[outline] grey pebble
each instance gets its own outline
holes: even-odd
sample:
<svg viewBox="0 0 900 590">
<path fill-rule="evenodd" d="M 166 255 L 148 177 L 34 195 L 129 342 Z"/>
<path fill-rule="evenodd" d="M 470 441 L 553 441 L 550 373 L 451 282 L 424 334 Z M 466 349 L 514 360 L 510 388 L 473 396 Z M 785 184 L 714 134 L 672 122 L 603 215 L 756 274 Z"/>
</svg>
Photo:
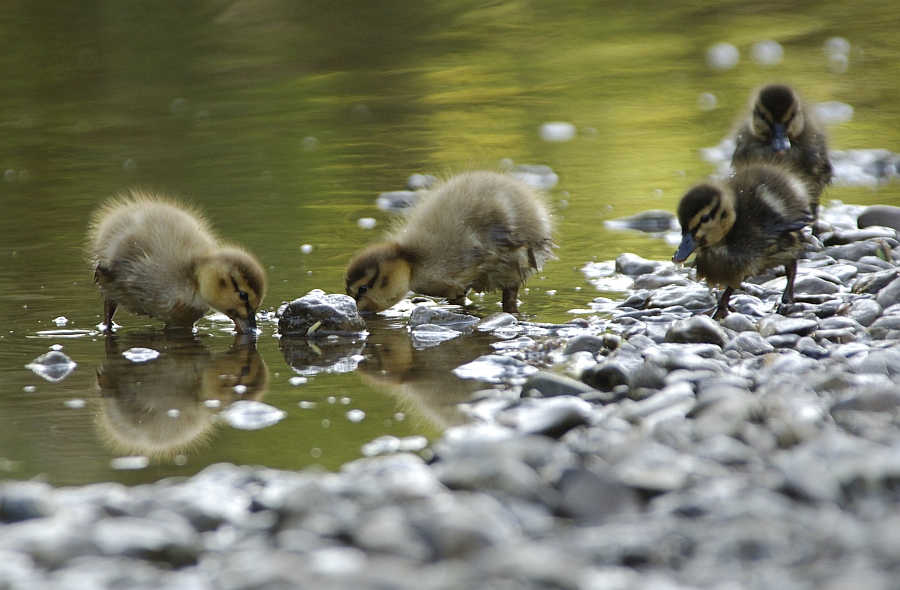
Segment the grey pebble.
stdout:
<svg viewBox="0 0 900 590">
<path fill-rule="evenodd" d="M 644 275 L 655 272 L 660 266 L 660 262 L 651 261 L 634 254 L 629 253 L 625 253 L 618 256 L 615 261 L 615 268 L 617 272 L 630 276 Z"/>
<path fill-rule="evenodd" d="M 716 322 L 706 315 L 697 315 L 690 318 L 672 323 L 666 332 L 665 341 L 673 343 L 709 343 L 724 346 L 728 339 L 726 334 Z"/>
</svg>

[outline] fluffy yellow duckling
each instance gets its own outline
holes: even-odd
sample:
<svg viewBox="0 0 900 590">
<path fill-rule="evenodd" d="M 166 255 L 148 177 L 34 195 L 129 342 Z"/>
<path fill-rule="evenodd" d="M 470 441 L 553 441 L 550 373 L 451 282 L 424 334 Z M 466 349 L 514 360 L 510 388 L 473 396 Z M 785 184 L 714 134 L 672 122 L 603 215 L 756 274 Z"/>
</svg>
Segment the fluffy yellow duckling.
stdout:
<svg viewBox="0 0 900 590">
<path fill-rule="evenodd" d="M 811 210 L 816 218 L 820 195 L 832 180 L 833 170 L 829 158 L 825 133 L 791 87 L 781 84 L 772 84 L 764 87 L 754 95 L 750 114 L 737 133 L 735 150 L 732 160 L 732 167 L 737 168 L 743 165 L 771 162 L 781 165 L 787 165 L 807 183 L 809 189 Z"/>
<path fill-rule="evenodd" d="M 238 333 L 252 333 L 256 328 L 256 311 L 265 293 L 266 283 L 264 270 L 253 256 L 241 249 L 221 244 L 214 236 L 208 222 L 197 212 L 158 196 L 136 190 L 102 205 L 95 213 L 91 222 L 88 249 L 94 275 L 104 301 L 104 322 L 107 330 L 111 332 L 113 316 L 119 305 L 136 314 L 164 320 L 166 329 L 189 328 L 212 307 L 231 318 Z"/>
<path fill-rule="evenodd" d="M 553 258 L 550 214 L 544 201 L 533 189 L 516 179 L 494 172 L 476 171 L 456 175 L 433 189 L 413 207 L 402 226 L 388 236 L 387 241 L 370 247 L 356 256 L 347 269 L 345 280 L 347 294 L 355 298 L 360 311 L 381 311 L 395 305 L 410 291 L 430 296 L 446 298 L 452 303 L 462 303 L 470 288 L 478 292 L 502 291 L 503 310 L 510 313 L 517 312 L 518 289 L 548 258 Z"/>
<path fill-rule="evenodd" d="M 792 302 L 797 259 L 802 250 L 800 229 L 812 222 L 810 210 L 810 189 L 799 177 L 782 168 L 771 165 L 755 165 L 740 168 L 724 182 L 707 182 L 694 187 L 685 194 L 678 207 L 678 216 L 684 237 L 673 257 L 673 262 L 682 263 L 696 250 L 695 266 L 699 278 L 705 278 L 710 286 L 720 285 L 725 287 L 712 318 L 720 319 L 727 315 L 729 298 L 745 278 L 758 275 L 773 267 L 784 265 L 788 282 L 782 298 L 783 303 Z"/>
</svg>

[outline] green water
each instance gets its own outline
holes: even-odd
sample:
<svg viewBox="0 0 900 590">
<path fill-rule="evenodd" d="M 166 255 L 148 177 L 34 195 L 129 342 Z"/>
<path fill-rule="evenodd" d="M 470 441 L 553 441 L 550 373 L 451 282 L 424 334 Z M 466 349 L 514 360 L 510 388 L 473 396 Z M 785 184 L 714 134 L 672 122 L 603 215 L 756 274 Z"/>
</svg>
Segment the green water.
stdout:
<svg viewBox="0 0 900 590">
<path fill-rule="evenodd" d="M 316 374 L 297 386 L 269 323 L 254 350 L 234 345 L 226 325 L 203 319 L 195 339 L 177 344 L 161 337 L 157 323 L 120 312 L 117 344 L 94 334 L 72 338 L 40 334 L 48 330 L 94 330 L 102 308 L 81 250 L 91 209 L 119 191 L 135 186 L 185 197 L 203 208 L 222 235 L 253 250 L 268 270 L 270 286 L 264 307 L 271 309 L 312 289 L 341 291 L 343 267 L 355 251 L 379 236 L 392 217 L 374 207 L 378 192 L 400 189 L 409 175 L 498 166 L 501 160 L 552 166 L 560 180 L 549 196 L 556 209 L 558 256 L 522 295 L 522 312 L 535 321 L 564 322 L 598 294 L 579 271 L 586 261 L 611 259 L 625 250 L 653 259 L 669 259 L 673 249 L 657 238 L 608 231 L 602 221 L 651 209 L 673 209 L 687 185 L 712 171 L 697 150 L 719 143 L 745 107 L 752 88 L 772 80 L 790 81 L 812 102 L 841 101 L 855 107 L 853 120 L 829 128 L 832 148 L 900 148 L 900 17 L 894 2 L 632 2 L 290 2 L 286 0 L 212 0 L 192 3 L 93 1 L 80 3 L 11 1 L 0 7 L 0 203 L 0 477 L 43 477 L 59 485 L 111 480 L 133 483 L 195 472 L 211 462 L 226 461 L 296 468 L 317 464 L 331 470 L 360 455 L 360 446 L 382 434 L 434 436 L 464 418 L 454 406 L 472 387 L 451 377 L 449 369 L 490 350 L 491 337 L 467 336 L 425 351 L 415 350 L 401 322 L 375 321 L 358 371 Z M 236 397 L 231 386 L 240 376 L 250 383 L 246 395 L 288 412 L 286 419 L 267 429 L 243 432 L 216 421 L 204 400 L 219 399 L 223 407 Z M 23 366 L 58 343 L 79 366 L 58 384 L 42 380 Z M 824 198 L 859 204 L 900 204 L 897 182 L 874 188 L 832 187 Z M 715 71 L 704 62 L 705 48 L 722 40 L 738 46 L 742 59 L 734 69 Z M 120 349 L 142 345 L 166 352 L 156 370 L 121 363 Z M 846 73 L 831 72 L 822 44 L 837 35 L 852 43 Z M 749 57 L 753 44 L 766 38 L 781 42 L 785 59 L 777 66 L 759 66 Z M 545 142 L 537 134 L 541 123 L 566 120 L 580 131 L 568 143 Z M 183 430 L 147 433 L 162 407 L 179 410 Z M 148 467 L 134 471 L 112 470 L 110 460 L 143 450 L 152 457 Z M 498 309 L 499 294 L 474 299 L 483 316 Z M 700 110 L 697 97 L 708 91 L 718 98 L 715 110 Z M 378 220 L 374 231 L 358 229 L 361 216 Z M 353 408 L 366 412 L 360 423 L 345 416 Z M 69 320 L 62 329 L 52 321 L 61 315 Z"/>
</svg>

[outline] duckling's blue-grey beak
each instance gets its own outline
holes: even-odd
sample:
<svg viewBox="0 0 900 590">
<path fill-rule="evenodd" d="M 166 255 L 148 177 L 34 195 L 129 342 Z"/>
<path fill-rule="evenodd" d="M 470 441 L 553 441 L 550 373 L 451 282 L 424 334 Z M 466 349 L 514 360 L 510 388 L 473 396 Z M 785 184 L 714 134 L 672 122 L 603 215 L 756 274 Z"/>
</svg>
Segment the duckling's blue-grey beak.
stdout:
<svg viewBox="0 0 900 590">
<path fill-rule="evenodd" d="M 692 234 L 690 233 L 685 233 L 681 243 L 674 254 L 672 259 L 674 263 L 679 264 L 685 261 L 693 252 L 696 248 L 697 245 Z"/>
<path fill-rule="evenodd" d="M 776 124 L 774 128 L 774 137 L 772 146 L 776 153 L 782 154 L 786 152 L 790 149 L 791 145 L 790 141 L 786 134 L 785 126 L 782 124 Z"/>
<path fill-rule="evenodd" d="M 232 318 L 235 324 L 235 328 L 238 334 L 255 335 L 257 329 L 256 314 L 254 311 L 244 318 L 234 317 Z"/>
</svg>

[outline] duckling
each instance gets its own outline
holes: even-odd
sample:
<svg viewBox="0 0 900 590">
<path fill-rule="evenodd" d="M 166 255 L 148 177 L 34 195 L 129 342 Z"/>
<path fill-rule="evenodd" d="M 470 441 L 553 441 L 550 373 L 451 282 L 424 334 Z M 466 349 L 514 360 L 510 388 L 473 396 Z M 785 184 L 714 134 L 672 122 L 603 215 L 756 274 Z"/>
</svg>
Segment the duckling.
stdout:
<svg viewBox="0 0 900 590">
<path fill-rule="evenodd" d="M 769 162 L 788 165 L 803 178 L 809 189 L 811 209 L 815 222 L 820 195 L 832 180 L 833 170 L 828 153 L 826 135 L 810 112 L 805 108 L 796 92 L 789 86 L 782 84 L 771 84 L 764 87 L 754 95 L 750 114 L 737 133 L 735 149 L 731 164 L 735 168 L 748 164 Z"/>
<path fill-rule="evenodd" d="M 710 286 L 720 285 L 725 287 L 713 315 L 714 320 L 724 318 L 729 311 L 728 302 L 734 290 L 740 288 L 742 280 L 783 264 L 787 278 L 787 285 L 782 297 L 782 303 L 793 302 L 793 285 L 797 267 L 797 259 L 802 250 L 800 230 L 812 222 L 810 189 L 802 179 L 788 170 L 774 165 L 753 165 L 740 168 L 724 182 L 705 182 L 691 189 L 682 198 L 678 208 L 678 216 L 684 238 L 673 256 L 673 262 L 682 263 L 696 250 L 695 266 L 699 278 L 705 278 Z"/>
<path fill-rule="evenodd" d="M 213 235 L 210 225 L 198 212 L 154 194 L 132 191 L 101 206 L 93 215 L 89 234 L 88 253 L 94 272 L 94 281 L 99 287 L 104 303 L 104 322 L 106 331 L 111 331 L 114 312 L 120 305 L 131 312 L 165 321 L 165 329 L 189 328 L 212 307 L 233 319 L 237 333 L 253 333 L 256 328 L 256 311 L 265 293 L 266 283 L 264 270 L 253 256 L 240 248 L 221 244 Z"/>
<path fill-rule="evenodd" d="M 346 292 L 356 300 L 360 311 L 382 311 L 397 303 L 410 291 L 430 296 L 446 298 L 453 304 L 462 304 L 468 291 L 502 291 L 502 305 L 505 312 L 516 313 L 518 290 L 533 273 L 540 269 L 546 260 L 553 258 L 552 227 L 549 211 L 543 199 L 531 188 L 517 179 L 496 172 L 474 171 L 457 175 L 431 190 L 410 211 L 404 224 L 389 235 L 385 242 L 371 246 L 360 253 L 350 262 L 345 277 Z"/>
</svg>

